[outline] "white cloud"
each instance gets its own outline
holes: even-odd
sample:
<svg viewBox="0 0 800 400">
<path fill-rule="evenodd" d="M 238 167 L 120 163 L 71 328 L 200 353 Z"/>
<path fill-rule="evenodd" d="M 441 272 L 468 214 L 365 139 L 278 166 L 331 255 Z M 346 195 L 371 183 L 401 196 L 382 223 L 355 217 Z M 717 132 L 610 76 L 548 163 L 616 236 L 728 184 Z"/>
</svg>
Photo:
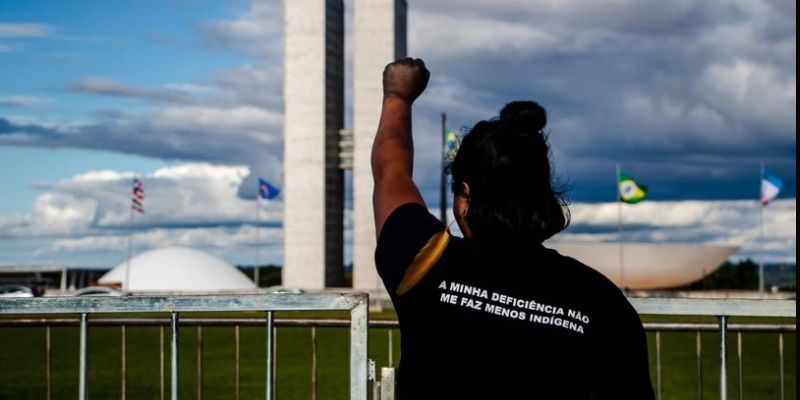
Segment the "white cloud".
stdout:
<svg viewBox="0 0 800 400">
<path fill-rule="evenodd" d="M 11 52 L 15 47 L 3 42 L 3 40 L 16 40 L 30 38 L 44 38 L 50 36 L 54 31 L 53 27 L 47 24 L 37 23 L 0 23 L 0 53 Z"/>
<path fill-rule="evenodd" d="M 466 86 L 461 82 L 446 75 L 433 76 L 425 92 L 425 95 L 419 99 L 418 106 L 436 110 L 447 110 L 453 114 L 466 115 L 472 115 L 478 118 L 489 118 L 497 114 L 497 110 L 489 107 L 483 106 L 490 99 L 494 97 L 493 93 L 488 93 L 472 89 Z"/>
<path fill-rule="evenodd" d="M 282 204 L 279 198 L 261 207 L 260 218 L 262 225 L 256 234 L 256 200 L 244 200 L 238 196 L 238 189 L 250 170 L 244 166 L 226 166 L 201 163 L 188 163 L 161 168 L 149 173 L 137 175 L 145 184 L 144 214 L 135 213 L 132 227 L 135 251 L 171 245 L 208 249 L 234 263 L 252 263 L 257 243 L 262 249 L 261 261 L 280 264 L 282 255 Z M 42 260 L 58 260 L 65 264 L 74 264 L 71 260 L 80 259 L 90 265 L 106 265 L 117 262 L 127 247 L 133 173 L 108 170 L 87 172 L 53 183 L 39 185 L 44 192 L 38 197 L 31 215 L 0 215 L 0 236 L 8 240 L 38 240 L 38 247 L 32 250 L 33 259 L 19 260 L 0 258 L 0 262 L 25 264 Z"/>
<path fill-rule="evenodd" d="M 213 82 L 219 93 L 215 100 L 223 104 L 236 104 L 265 107 L 271 110 L 282 110 L 283 88 L 283 70 L 282 65 L 271 65 L 267 63 L 249 64 L 216 72 L 213 78 Z"/>
<path fill-rule="evenodd" d="M 783 70 L 774 65 L 770 65 L 743 59 L 738 59 L 728 63 L 718 62 L 710 65 L 706 68 L 701 79 L 699 88 L 704 94 L 704 100 L 732 119 L 736 117 L 757 123 L 772 125 L 775 132 L 796 131 L 796 71 Z"/>
<path fill-rule="evenodd" d="M 162 247 L 177 246 L 201 248 L 236 249 L 241 250 L 259 243 L 263 247 L 269 248 L 273 252 L 279 249 L 282 244 L 282 235 L 279 228 L 261 228 L 257 233 L 254 226 L 242 226 L 233 228 L 203 228 L 181 229 L 153 229 L 141 232 L 136 232 L 133 236 L 133 240 L 138 250 Z M 127 247 L 128 237 L 125 233 L 118 235 L 94 235 L 73 239 L 59 239 L 54 241 L 50 248 L 54 251 L 96 251 L 121 249 Z"/>
<path fill-rule="evenodd" d="M 187 82 L 174 82 L 155 87 L 134 86 L 103 77 L 87 77 L 70 83 L 66 88 L 69 91 L 80 93 L 115 97 L 162 101 L 174 103 L 192 103 L 203 100 L 217 91 L 216 87 Z"/>
<path fill-rule="evenodd" d="M 282 41 L 278 39 L 282 33 L 283 25 L 283 11 L 282 2 L 277 2 L 273 0 L 252 0 L 250 7 L 235 19 L 210 22 L 203 25 L 203 32 L 210 41 L 239 49 L 247 54 L 265 59 L 280 58 L 282 50 Z"/>
<path fill-rule="evenodd" d="M 133 86 L 124 84 L 111 79 L 100 77 L 89 77 L 71 83 L 67 88 L 68 90 L 81 93 L 118 97 L 131 98 L 139 98 L 151 100 L 178 101 L 188 101 L 189 99 L 186 92 L 180 89 L 180 86 L 173 85 L 162 88 L 150 88 Z"/>
<path fill-rule="evenodd" d="M 551 112 L 554 152 L 574 170 L 577 180 L 583 182 L 623 154 L 629 162 L 647 164 L 663 169 L 678 162 L 704 168 L 708 173 L 744 176 L 740 160 L 743 154 L 775 160 L 793 171 L 794 155 L 786 151 L 776 156 L 776 149 L 794 148 L 796 124 L 796 42 L 793 1 L 704 2 L 688 0 L 653 3 L 640 1 L 509 1 L 496 2 L 446 1 L 412 3 L 409 20 L 410 48 L 413 55 L 425 57 L 432 69 L 432 85 L 420 101 L 420 107 L 434 107 L 471 123 L 487 116 L 478 110 L 499 108 L 504 102 L 519 98 L 538 99 Z M 436 94 L 437 78 L 448 88 Z"/>
<path fill-rule="evenodd" d="M 65 234 L 69 234 L 75 232 L 85 231 L 87 227 L 93 219 L 97 208 L 97 204 L 96 200 L 89 198 L 80 198 L 67 194 L 45 193 L 38 197 L 34 205 L 34 210 L 31 221 L 31 226 L 35 228 L 39 233 L 48 234 L 56 233 Z"/>
<path fill-rule="evenodd" d="M 14 38 L 37 37 L 45 37 L 51 34 L 54 30 L 50 25 L 39 23 L 0 23 L 0 38 Z"/>
<path fill-rule="evenodd" d="M 0 236 L 9 236 L 13 235 L 15 231 L 18 231 L 21 226 L 27 225 L 30 218 L 30 216 L 23 215 L 19 214 L 0 214 Z"/>
<path fill-rule="evenodd" d="M 164 88 L 188 93 L 199 93 L 201 94 L 214 92 L 216 89 L 212 87 L 197 84 L 193 83 L 179 82 L 173 83 L 168 83 L 164 85 Z"/>
<path fill-rule="evenodd" d="M 111 235 L 107 236 L 86 236 L 79 238 L 70 238 L 54 240 L 51 246 L 52 250 L 57 251 L 87 251 L 103 249 L 123 249 L 127 247 L 128 239 L 127 235 Z M 44 250 L 40 250 L 40 254 L 44 254 Z"/>
<path fill-rule="evenodd" d="M 111 267 L 123 261 L 126 254 L 129 240 L 131 240 L 134 255 L 151 249 L 172 246 L 190 247 L 204 250 L 221 258 L 234 265 L 253 265 L 258 257 L 259 264 L 282 264 L 282 234 L 280 228 L 272 228 L 262 227 L 257 233 L 254 226 L 240 226 L 228 228 L 154 229 L 136 232 L 130 237 L 126 234 L 90 235 L 77 238 L 64 238 L 53 240 L 49 246 L 40 248 L 36 251 L 36 257 L 42 259 L 62 258 L 69 259 L 79 258 L 84 259 L 93 254 L 104 254 L 103 258 L 96 257 L 94 264 Z"/>
<path fill-rule="evenodd" d="M 36 106 L 44 102 L 44 100 L 40 98 L 32 96 L 18 95 L 13 95 L 9 96 L 0 96 L 0 106 L 16 107 L 23 108 L 28 108 Z M 0 53 L 2 50 L 0 48 Z"/>
<path fill-rule="evenodd" d="M 200 106 L 169 106 L 146 117 L 155 128 L 163 128 L 175 131 L 189 131 L 202 132 L 208 135 L 217 135 L 221 134 L 245 137 L 257 142 L 268 143 L 274 143 L 278 141 L 277 135 L 270 135 L 265 131 L 269 129 L 276 131 L 281 126 L 283 118 L 281 114 L 261 108 L 249 106 L 239 106 L 227 108 Z"/>
<path fill-rule="evenodd" d="M 131 172 L 119 172 L 111 170 L 101 170 L 97 171 L 91 171 L 78 174 L 67 180 L 63 181 L 63 185 L 68 185 L 73 182 L 77 183 L 108 182 L 117 181 L 125 179 L 129 180 L 133 178 L 134 174 Z"/>
<path fill-rule="evenodd" d="M 161 168 L 151 173 L 139 175 L 145 186 L 144 214 L 135 214 L 134 229 L 222 226 L 236 226 L 250 223 L 255 220 L 255 202 L 238 197 L 238 189 L 249 170 L 246 166 L 225 166 L 197 163 L 191 163 Z M 52 184 L 39 184 L 44 192 L 37 198 L 31 216 L 17 215 L 4 215 L 0 220 L 0 236 L 13 236 L 26 237 L 57 234 L 106 234 L 127 230 L 130 214 L 132 172 L 105 171 L 89 171 Z M 280 225 L 282 208 L 280 201 L 274 201 L 261 211 L 261 222 Z"/>
<path fill-rule="evenodd" d="M 414 25 L 409 31 L 411 47 L 420 56 L 449 57 L 479 53 L 496 54 L 506 52 L 519 52 L 527 54 L 533 54 L 564 50 L 569 46 L 568 38 L 560 37 L 542 27 L 526 24 L 479 17 L 459 17 L 442 14 L 428 14 L 416 13 L 412 18 Z"/>
</svg>

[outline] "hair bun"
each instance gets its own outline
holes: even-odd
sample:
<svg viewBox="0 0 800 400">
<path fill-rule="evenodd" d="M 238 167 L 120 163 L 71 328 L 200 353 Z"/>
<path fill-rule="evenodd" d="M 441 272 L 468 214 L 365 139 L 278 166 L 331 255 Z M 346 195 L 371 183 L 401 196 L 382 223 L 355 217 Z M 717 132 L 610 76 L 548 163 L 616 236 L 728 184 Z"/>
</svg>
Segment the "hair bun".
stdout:
<svg viewBox="0 0 800 400">
<path fill-rule="evenodd" d="M 547 122 L 546 111 L 541 105 L 533 101 L 516 101 L 507 104 L 500 112 L 500 121 L 511 126 L 516 129 L 524 131 L 540 132 L 545 126 Z"/>
</svg>

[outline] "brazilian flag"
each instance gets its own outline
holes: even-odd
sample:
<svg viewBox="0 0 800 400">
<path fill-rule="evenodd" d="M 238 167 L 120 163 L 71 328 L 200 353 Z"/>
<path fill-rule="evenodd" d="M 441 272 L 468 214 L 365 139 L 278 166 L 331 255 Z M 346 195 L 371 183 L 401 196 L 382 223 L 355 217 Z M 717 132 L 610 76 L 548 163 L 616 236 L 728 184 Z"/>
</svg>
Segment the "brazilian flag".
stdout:
<svg viewBox="0 0 800 400">
<path fill-rule="evenodd" d="M 635 204 L 645 199 L 648 190 L 647 186 L 638 183 L 630 176 L 624 172 L 620 171 L 618 178 L 618 187 L 620 199 L 622 201 L 629 204 Z"/>
<path fill-rule="evenodd" d="M 446 131 L 445 136 L 444 154 L 446 159 L 447 160 L 452 162 L 454 160 L 459 148 L 460 143 L 456 135 L 448 128 Z"/>
</svg>

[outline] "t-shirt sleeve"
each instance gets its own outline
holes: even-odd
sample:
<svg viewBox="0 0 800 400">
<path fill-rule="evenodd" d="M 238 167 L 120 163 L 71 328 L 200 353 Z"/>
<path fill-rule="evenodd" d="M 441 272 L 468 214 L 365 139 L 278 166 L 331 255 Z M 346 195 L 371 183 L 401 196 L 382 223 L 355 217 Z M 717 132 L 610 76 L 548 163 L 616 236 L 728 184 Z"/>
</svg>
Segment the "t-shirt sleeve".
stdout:
<svg viewBox="0 0 800 400">
<path fill-rule="evenodd" d="M 430 237 L 444 228 L 443 224 L 432 215 L 428 211 L 424 206 L 416 203 L 407 203 L 394 210 L 389 216 L 384 224 L 377 241 L 375 256 L 377 271 L 389 293 L 393 294 L 411 262 Z"/>
</svg>

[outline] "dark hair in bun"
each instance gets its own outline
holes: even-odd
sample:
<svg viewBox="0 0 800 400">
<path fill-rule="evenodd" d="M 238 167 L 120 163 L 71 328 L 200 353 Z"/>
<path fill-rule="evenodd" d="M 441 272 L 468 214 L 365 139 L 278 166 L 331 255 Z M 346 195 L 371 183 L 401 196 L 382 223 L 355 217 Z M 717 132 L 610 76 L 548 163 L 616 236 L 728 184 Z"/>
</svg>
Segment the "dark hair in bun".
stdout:
<svg viewBox="0 0 800 400">
<path fill-rule="evenodd" d="M 462 195 L 463 183 L 469 184 L 469 206 L 466 219 L 476 241 L 508 243 L 513 242 L 532 242 L 540 243 L 566 228 L 569 223 L 569 211 L 562 192 L 553 188 L 547 139 L 543 132 L 547 119 L 545 109 L 534 101 L 518 101 L 507 104 L 502 110 L 498 118 L 478 122 L 463 139 L 457 154 L 450 167 L 453 191 Z"/>
<path fill-rule="evenodd" d="M 546 110 L 542 106 L 535 102 L 531 101 L 518 101 L 509 103 L 501 110 L 499 120 L 505 124 L 519 128 L 521 130 L 526 130 L 530 133 L 536 133 L 540 134 L 547 122 Z"/>
</svg>

